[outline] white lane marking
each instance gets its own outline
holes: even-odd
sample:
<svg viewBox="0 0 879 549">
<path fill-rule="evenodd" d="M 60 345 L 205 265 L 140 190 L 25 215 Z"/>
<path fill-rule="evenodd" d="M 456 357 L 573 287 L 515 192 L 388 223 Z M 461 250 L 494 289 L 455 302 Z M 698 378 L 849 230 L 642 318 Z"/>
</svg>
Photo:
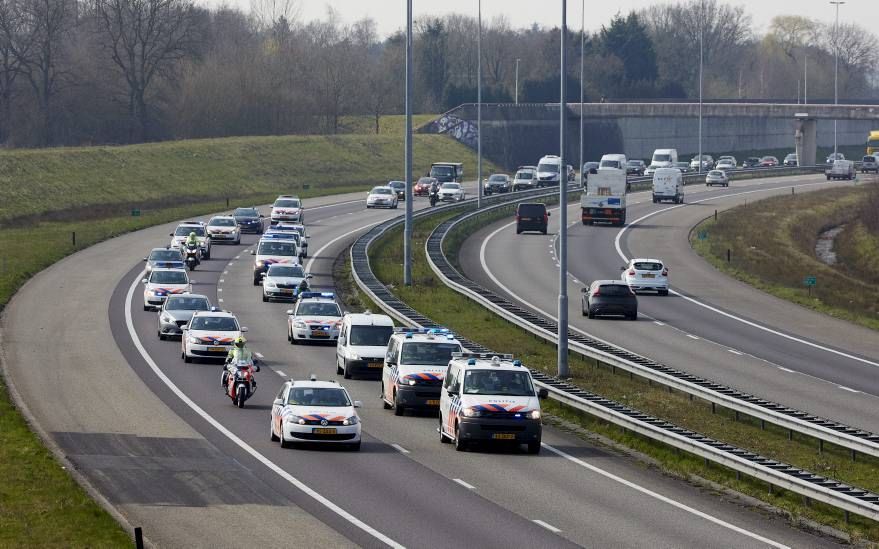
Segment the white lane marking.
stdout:
<svg viewBox="0 0 879 549">
<path fill-rule="evenodd" d="M 264 355 L 258 352 L 255 352 L 253 353 L 256 358 L 261 360 L 264 359 Z"/>
<path fill-rule="evenodd" d="M 305 267 L 305 272 L 310 273 L 312 267 L 316 259 L 329 247 L 338 241 L 351 235 L 366 229 L 383 221 L 377 221 L 372 223 L 359 227 L 343 234 L 331 240 L 313 254 Z"/>
<path fill-rule="evenodd" d="M 699 337 L 692 334 L 686 334 L 687 337 L 695 340 L 699 340 L 700 339 Z"/>
<path fill-rule="evenodd" d="M 212 426 L 247 453 L 295 487 L 348 522 L 384 543 L 395 548 L 404 549 L 402 545 L 362 521 L 287 472 L 253 448 L 215 419 L 185 394 L 158 366 L 143 346 L 133 324 L 131 311 L 134 292 L 146 271 L 142 271 L 129 288 L 125 302 L 125 319 L 127 328 L 132 341 L 141 356 L 153 372 L 180 400 Z"/>
<path fill-rule="evenodd" d="M 224 270 L 223 273 L 224 275 L 228 275 L 228 270 Z"/>
<path fill-rule="evenodd" d="M 843 390 L 855 393 L 859 393 L 861 391 L 844 386 L 839 385 L 838 388 Z"/>
<path fill-rule="evenodd" d="M 798 343 L 875 367 L 879 367 L 879 363 L 821 345 L 753 322 L 724 311 L 673 290 L 669 289 L 670 293 L 682 298 L 689 302 L 731 319 L 766 332 L 789 340 Z M 649 218 L 664 212 L 686 206 L 684 205 L 676 205 L 647 214 L 631 222 L 626 226 L 620 229 L 615 238 L 615 248 L 620 258 L 624 261 L 629 261 L 622 251 L 620 243 L 623 235 L 628 229 Z M 779 189 L 775 187 L 768 189 L 761 189 L 721 195 L 689 202 L 690 205 L 718 199 L 762 192 L 775 191 Z M 795 187 L 826 185 L 826 182 L 805 183 Z"/>
<path fill-rule="evenodd" d="M 790 369 L 780 366 L 778 366 L 778 369 L 790 373 L 796 373 L 794 370 Z"/>
<path fill-rule="evenodd" d="M 231 260 L 236 260 L 240 259 L 241 256 L 239 255 L 237 256 L 236 256 Z"/>
<path fill-rule="evenodd" d="M 734 349 L 727 349 L 727 351 L 733 354 L 741 356 L 744 354 Z"/>
<path fill-rule="evenodd" d="M 454 478 L 453 481 L 458 484 L 469 490 L 471 490 L 475 491 L 476 487 L 458 478 Z"/>
<path fill-rule="evenodd" d="M 554 533 L 559 533 L 562 531 L 561 530 L 544 521 L 537 519 L 533 519 L 533 522 L 550 531 Z"/>
<path fill-rule="evenodd" d="M 222 298 L 218 298 L 218 302 L 221 303 L 225 302 L 224 301 Z"/>
<path fill-rule="evenodd" d="M 217 292 L 221 292 L 224 290 L 221 288 L 217 288 Z"/>
<path fill-rule="evenodd" d="M 321 209 L 343 205 L 357 203 L 361 203 L 363 202 L 362 198 L 357 200 L 353 200 L 335 203 L 318 206 L 306 206 L 305 208 L 309 211 Z"/>
<path fill-rule="evenodd" d="M 658 326 L 663 326 L 666 325 L 662 322 L 658 321 L 654 321 L 654 325 L 655 324 Z"/>
<path fill-rule="evenodd" d="M 391 444 L 391 448 L 392 447 L 398 451 L 403 454 L 408 454 L 411 452 L 410 451 L 397 444 Z"/>
<path fill-rule="evenodd" d="M 280 376 L 285 378 L 288 377 L 286 373 L 282 371 L 278 370 L 274 371 Z"/>
<path fill-rule="evenodd" d="M 614 474 L 587 463 L 582 460 L 542 442 L 544 448 L 578 465 L 648 496 L 718 525 L 769 545 L 781 549 L 789 549 L 787 546 L 764 537 L 756 533 L 749 531 L 718 518 L 693 508 L 636 484 Z"/>
<path fill-rule="evenodd" d="M 225 280 L 221 278 L 220 280 L 219 278 L 219 283 L 224 283 L 225 281 Z"/>
</svg>

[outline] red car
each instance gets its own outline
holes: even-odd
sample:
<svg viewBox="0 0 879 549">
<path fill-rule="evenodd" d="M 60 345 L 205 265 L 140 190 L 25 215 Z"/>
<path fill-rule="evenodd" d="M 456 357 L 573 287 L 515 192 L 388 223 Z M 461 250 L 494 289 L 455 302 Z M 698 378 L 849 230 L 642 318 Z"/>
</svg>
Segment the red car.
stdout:
<svg viewBox="0 0 879 549">
<path fill-rule="evenodd" d="M 759 167 L 775 167 L 779 165 L 779 162 L 777 158 L 773 156 L 765 156 L 760 159 Z"/>
<path fill-rule="evenodd" d="M 431 184 L 432 183 L 437 182 L 437 179 L 430 177 L 421 177 L 418 181 L 413 188 L 413 192 L 415 196 L 428 196 Z"/>
</svg>

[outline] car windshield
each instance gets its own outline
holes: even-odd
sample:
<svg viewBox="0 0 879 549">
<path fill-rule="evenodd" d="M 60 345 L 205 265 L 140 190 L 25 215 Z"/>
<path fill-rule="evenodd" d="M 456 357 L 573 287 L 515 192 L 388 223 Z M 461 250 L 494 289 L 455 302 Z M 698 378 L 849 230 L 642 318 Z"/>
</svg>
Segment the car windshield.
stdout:
<svg viewBox="0 0 879 549">
<path fill-rule="evenodd" d="M 296 311 L 296 315 L 309 316 L 320 316 L 341 317 L 341 312 L 339 306 L 333 302 L 310 302 L 306 301 L 300 303 Z"/>
<path fill-rule="evenodd" d="M 505 181 L 506 179 L 506 175 L 494 174 L 489 177 L 489 181 Z"/>
<path fill-rule="evenodd" d="M 529 373 L 525 371 L 495 370 L 470 370 L 465 373 L 463 384 L 463 394 L 476 394 L 506 396 L 534 396 L 534 391 Z"/>
<path fill-rule="evenodd" d="M 238 217 L 259 217 L 259 213 L 256 209 L 252 208 L 238 208 L 234 211 L 233 216 Z"/>
<path fill-rule="evenodd" d="M 430 173 L 432 177 L 446 177 L 454 175 L 454 168 L 447 166 L 433 166 Z"/>
<path fill-rule="evenodd" d="M 862 160 L 863 162 L 867 162 L 872 163 L 876 162 L 876 161 L 875 157 L 871 156 L 864 156 Z"/>
<path fill-rule="evenodd" d="M 305 275 L 303 268 L 300 266 L 272 265 L 267 272 L 267 276 L 274 277 L 280 277 L 303 278 Z"/>
<path fill-rule="evenodd" d="M 259 244 L 257 254 L 260 255 L 287 256 L 293 256 L 297 255 L 296 248 L 296 244 L 292 242 L 276 241 L 270 241 L 262 240 Z"/>
<path fill-rule="evenodd" d="M 636 167 L 640 166 L 641 162 L 636 160 L 629 160 L 627 163 L 628 166 Z"/>
<path fill-rule="evenodd" d="M 717 170 L 713 170 L 708 173 L 709 176 L 717 176 L 719 177 L 723 175 L 723 172 Z"/>
<path fill-rule="evenodd" d="M 356 346 L 387 346 L 389 340 L 393 332 L 392 326 L 369 326 L 355 325 L 351 327 L 350 336 L 350 344 Z"/>
<path fill-rule="evenodd" d="M 278 199 L 274 204 L 275 207 L 298 208 L 300 207 L 300 201 L 297 199 Z"/>
<path fill-rule="evenodd" d="M 209 310 L 209 304 L 207 299 L 202 297 L 172 296 L 167 299 L 165 306 L 165 310 L 177 310 L 200 311 L 205 311 Z"/>
<path fill-rule="evenodd" d="M 533 179 L 534 175 L 533 172 L 529 171 L 521 171 L 516 174 L 516 179 L 524 180 L 528 180 Z"/>
<path fill-rule="evenodd" d="M 661 263 L 651 262 L 635 262 L 633 267 L 637 270 L 658 271 L 662 270 L 663 266 Z"/>
<path fill-rule="evenodd" d="M 620 162 L 616 160 L 603 160 L 605 161 L 601 161 L 600 166 L 602 168 L 620 168 Z"/>
<path fill-rule="evenodd" d="M 418 181 L 418 183 L 423 185 L 427 185 L 431 184 L 434 180 L 434 178 L 428 177 L 421 177 Z"/>
<path fill-rule="evenodd" d="M 289 392 L 286 404 L 290 405 L 311 406 L 338 407 L 347 407 L 352 406 L 346 392 L 340 388 L 300 387 L 293 387 Z"/>
<path fill-rule="evenodd" d="M 182 261 L 182 256 L 179 250 L 175 249 L 163 249 L 161 250 L 155 250 L 150 253 L 149 260 L 154 261 Z"/>
<path fill-rule="evenodd" d="M 559 173 L 559 164 L 541 163 L 538 167 L 538 172 Z"/>
<path fill-rule="evenodd" d="M 209 225 L 214 226 L 221 226 L 226 227 L 231 226 L 235 226 L 236 224 L 235 220 L 230 218 L 215 218 L 210 221 Z"/>
<path fill-rule="evenodd" d="M 444 183 L 442 186 L 443 189 L 447 189 L 456 190 L 460 189 L 460 185 L 456 183 Z"/>
<path fill-rule="evenodd" d="M 160 284 L 186 284 L 190 281 L 184 271 L 171 270 L 173 271 L 154 271 L 151 273 L 150 282 Z"/>
<path fill-rule="evenodd" d="M 599 295 L 606 296 L 628 296 L 633 294 L 627 285 L 619 284 L 609 284 L 607 285 L 601 285 L 599 289 Z"/>
<path fill-rule="evenodd" d="M 393 190 L 389 188 L 381 187 L 377 187 L 372 190 L 370 194 L 389 195 L 393 194 Z"/>
<path fill-rule="evenodd" d="M 405 187 L 405 183 L 403 182 L 397 181 L 393 181 L 391 182 L 387 185 L 395 189 L 404 189 Z"/>
<path fill-rule="evenodd" d="M 456 343 L 407 342 L 402 345 L 400 364 L 423 365 L 447 365 L 452 357 L 452 353 L 461 352 L 462 350 L 461 346 Z"/>
<path fill-rule="evenodd" d="M 190 327 L 191 330 L 215 331 L 238 331 L 238 323 L 234 318 L 226 316 L 197 316 L 191 320 Z"/>
<path fill-rule="evenodd" d="M 199 226 L 192 225 L 190 226 L 178 226 L 175 232 L 175 236 L 188 236 L 192 231 L 199 237 L 205 236 L 205 231 L 203 227 L 199 225 Z"/>
</svg>

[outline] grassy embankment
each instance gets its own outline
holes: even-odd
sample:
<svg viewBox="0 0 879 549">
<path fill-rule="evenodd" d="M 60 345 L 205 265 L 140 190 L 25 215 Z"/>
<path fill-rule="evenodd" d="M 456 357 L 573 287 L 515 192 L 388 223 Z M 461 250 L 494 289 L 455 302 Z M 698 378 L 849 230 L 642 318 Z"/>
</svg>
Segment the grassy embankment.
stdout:
<svg viewBox="0 0 879 549">
<path fill-rule="evenodd" d="M 264 203 L 287 191 L 305 197 L 364 190 L 378 182 L 401 176 L 403 142 L 400 136 L 341 135 L 337 136 L 238 138 L 161 143 L 134 146 L 0 151 L 0 225 L 4 234 L 0 242 L 0 309 L 7 303 L 16 289 L 34 274 L 76 250 L 117 235 L 171 220 L 225 210 L 227 196 L 231 206 Z M 0 375 L 0 547 L 88 547 L 123 546 L 130 543 L 128 535 L 67 475 L 34 435 L 11 402 L 4 381 Z M 469 150 L 447 137 L 418 135 L 415 139 L 416 174 L 437 159 L 459 159 L 472 167 L 476 159 Z M 130 216 L 132 207 L 142 211 L 139 217 Z M 71 243 L 71 233 L 76 232 L 76 247 Z"/>
<path fill-rule="evenodd" d="M 788 440 L 786 431 L 770 425 L 761 430 L 760 421 L 742 416 L 737 422 L 734 413 L 720 409 L 712 415 L 710 404 L 652 385 L 645 380 L 618 373 L 603 365 L 572 355 L 573 382 L 586 389 L 706 435 L 815 472 L 875 491 L 879 490 L 879 460 L 867 459 L 852 462 L 847 451 L 825 444 L 823 452 L 819 452 L 817 441 L 798 435 Z M 556 350 L 554 346 L 501 319 L 467 298 L 443 285 L 431 271 L 424 255 L 424 243 L 432 228 L 453 214 L 443 214 L 417 222 L 414 231 L 413 286 L 407 287 L 402 284 L 402 246 L 400 230 L 391 231 L 371 249 L 370 260 L 379 279 L 406 303 L 432 319 L 473 340 L 495 350 L 513 353 L 528 365 L 552 373 L 556 371 Z M 847 531 L 854 539 L 879 540 L 879 524 L 853 515 L 847 524 L 841 511 L 814 502 L 806 503 L 800 496 L 776 489 L 771 491 L 766 484 L 743 476 L 739 480 L 733 471 L 713 464 L 708 466 L 700 459 L 673 449 L 550 401 L 547 406 L 550 413 L 655 459 L 663 470 L 684 478 L 698 477 L 712 481 L 784 509 L 794 517 L 803 517 Z M 472 232 L 473 225 L 462 227 L 451 239 L 447 255 Z"/>
<path fill-rule="evenodd" d="M 775 197 L 735 208 L 721 214 L 716 222 L 713 218 L 703 222 L 692 231 L 691 242 L 695 250 L 719 270 L 771 294 L 826 314 L 879 330 L 879 208 L 879 188 L 875 183 L 861 186 Z M 839 264 L 832 266 L 823 263 L 816 257 L 815 246 L 820 232 L 845 223 L 847 228 L 835 239 Z M 817 282 L 810 292 L 804 283 L 805 276 L 816 276 Z M 699 240 L 699 232 L 708 237 Z M 727 262 L 728 248 L 732 259 Z"/>
</svg>

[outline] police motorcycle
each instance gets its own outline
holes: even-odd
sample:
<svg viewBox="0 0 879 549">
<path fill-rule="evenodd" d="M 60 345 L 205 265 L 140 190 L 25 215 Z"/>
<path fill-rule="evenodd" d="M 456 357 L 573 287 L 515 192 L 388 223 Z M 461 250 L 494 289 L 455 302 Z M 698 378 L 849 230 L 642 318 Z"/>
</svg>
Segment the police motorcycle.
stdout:
<svg viewBox="0 0 879 549">
<path fill-rule="evenodd" d="M 438 187 L 431 187 L 429 194 L 429 198 L 430 206 L 432 207 L 436 206 L 436 205 L 439 200 L 439 192 Z"/>
<path fill-rule="evenodd" d="M 187 268 L 191 271 L 200 264 L 200 260 L 201 253 L 199 245 L 196 243 L 184 243 L 183 248 L 184 257 Z"/>
<path fill-rule="evenodd" d="M 246 401 L 255 393 L 257 386 L 254 374 L 260 370 L 259 365 L 252 359 L 227 359 L 225 366 L 226 370 L 224 375 L 225 383 L 225 393 L 233 402 L 238 408 L 243 408 Z"/>
</svg>

